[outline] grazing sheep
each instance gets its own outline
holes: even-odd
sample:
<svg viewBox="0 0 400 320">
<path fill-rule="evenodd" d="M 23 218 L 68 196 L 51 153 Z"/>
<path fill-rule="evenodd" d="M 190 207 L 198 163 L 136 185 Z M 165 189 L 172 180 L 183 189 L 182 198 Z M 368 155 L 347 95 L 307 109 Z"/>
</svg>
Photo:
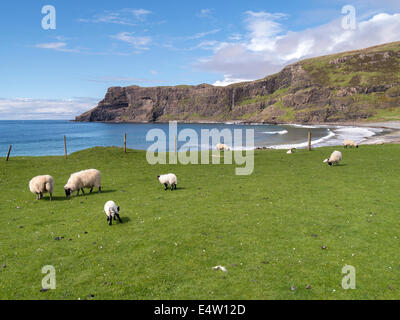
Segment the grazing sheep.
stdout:
<svg viewBox="0 0 400 320">
<path fill-rule="evenodd" d="M 286 154 L 290 154 L 295 153 L 293 152 L 297 149 L 296 148 L 292 148 L 286 152 L 288 153 Z"/>
<path fill-rule="evenodd" d="M 227 145 L 219 143 L 216 145 L 216 149 L 219 151 L 229 151 L 230 149 Z"/>
<path fill-rule="evenodd" d="M 115 204 L 115 202 L 110 200 L 111 201 L 106 202 L 106 203 L 104 206 L 104 210 L 107 216 L 107 220 L 110 226 L 112 225 L 112 219 L 116 220 L 117 217 L 120 223 L 122 223 L 122 221 L 119 215 L 120 207 Z"/>
<path fill-rule="evenodd" d="M 175 174 L 170 173 L 170 174 L 161 175 L 157 176 L 158 179 L 161 184 L 164 184 L 164 190 L 167 190 L 168 186 L 168 183 L 171 187 L 171 191 L 173 191 L 175 187 L 175 191 L 176 190 L 177 180 L 177 178 Z"/>
<path fill-rule="evenodd" d="M 90 193 L 92 192 L 94 187 L 98 187 L 99 193 L 101 193 L 101 174 L 99 170 L 93 169 L 85 170 L 71 174 L 70 178 L 69 178 L 67 183 L 64 187 L 67 199 L 71 194 L 71 192 L 77 191 L 78 196 L 80 189 L 84 195 L 84 188 L 90 188 Z"/>
<path fill-rule="evenodd" d="M 37 176 L 31 179 L 29 183 L 29 188 L 32 193 L 36 194 L 36 199 L 38 200 L 42 198 L 43 198 L 43 193 L 49 192 L 50 196 L 50 202 L 52 199 L 52 197 L 54 185 L 54 180 L 52 176 L 48 175 L 40 175 L 42 176 Z"/>
<path fill-rule="evenodd" d="M 334 151 L 331 155 L 329 159 L 326 159 L 322 162 L 327 163 L 331 166 L 334 164 L 338 164 L 342 159 L 342 153 L 338 151 Z"/>
<path fill-rule="evenodd" d="M 351 147 L 353 147 L 358 148 L 358 144 L 352 140 L 344 140 L 344 148 Z"/>
</svg>

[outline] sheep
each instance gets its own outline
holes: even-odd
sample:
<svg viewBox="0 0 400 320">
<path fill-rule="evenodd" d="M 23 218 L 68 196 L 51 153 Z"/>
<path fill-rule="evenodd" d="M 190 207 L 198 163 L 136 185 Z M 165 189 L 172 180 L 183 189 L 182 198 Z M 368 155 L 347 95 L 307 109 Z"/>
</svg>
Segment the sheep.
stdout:
<svg viewBox="0 0 400 320">
<path fill-rule="evenodd" d="M 338 151 L 334 151 L 329 158 L 330 159 L 326 159 L 322 162 L 330 164 L 328 165 L 331 166 L 334 164 L 338 164 L 342 159 L 342 153 Z"/>
<path fill-rule="evenodd" d="M 353 147 L 358 148 L 358 144 L 352 140 L 344 140 L 344 148 L 351 147 Z"/>
<path fill-rule="evenodd" d="M 177 186 L 177 178 L 175 174 L 171 173 L 163 175 L 161 175 L 157 176 L 157 180 L 158 179 L 160 183 L 164 185 L 164 190 L 167 190 L 168 186 L 168 183 L 171 187 L 171 191 L 176 190 Z"/>
<path fill-rule="evenodd" d="M 296 148 L 292 148 L 290 149 L 285 153 L 290 154 L 291 154 L 295 152 Z"/>
<path fill-rule="evenodd" d="M 227 145 L 219 143 L 216 145 L 216 149 L 219 151 L 229 151 L 230 149 Z"/>
<path fill-rule="evenodd" d="M 104 210 L 106 214 L 107 218 L 107 220 L 110 226 L 112 225 L 112 219 L 116 220 L 117 217 L 120 223 L 122 223 L 122 221 L 119 215 L 120 207 L 115 204 L 115 202 L 110 200 L 111 201 L 106 202 L 104 206 Z"/>
<path fill-rule="evenodd" d="M 29 181 L 29 188 L 32 193 L 36 194 L 36 199 L 38 200 L 42 198 L 43 198 L 43 193 L 49 192 L 50 196 L 50 202 L 52 199 L 52 197 L 54 185 L 54 180 L 52 176 L 48 175 L 41 175 L 33 178 Z"/>
<path fill-rule="evenodd" d="M 67 199 L 71 194 L 71 192 L 77 191 L 78 197 L 80 189 L 84 195 L 84 188 L 90 188 L 90 193 L 92 192 L 94 187 L 98 187 L 98 192 L 101 193 L 101 174 L 99 170 L 93 169 L 85 170 L 71 174 L 66 185 L 64 187 Z"/>
</svg>

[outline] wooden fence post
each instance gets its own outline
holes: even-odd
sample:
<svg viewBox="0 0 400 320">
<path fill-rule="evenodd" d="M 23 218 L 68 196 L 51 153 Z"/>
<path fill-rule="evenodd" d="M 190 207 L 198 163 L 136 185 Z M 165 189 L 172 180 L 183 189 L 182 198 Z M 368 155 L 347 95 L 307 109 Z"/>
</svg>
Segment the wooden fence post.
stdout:
<svg viewBox="0 0 400 320">
<path fill-rule="evenodd" d="M 128 134 L 124 133 L 124 151 L 126 154 L 126 149 L 127 135 Z"/>
<path fill-rule="evenodd" d="M 10 145 L 8 151 L 6 159 L 6 161 L 8 161 L 10 154 L 12 146 L 13 145 Z"/>
<path fill-rule="evenodd" d="M 64 134 L 64 145 L 65 155 L 65 159 L 68 159 L 67 150 L 66 137 Z"/>
<path fill-rule="evenodd" d="M 311 151 L 311 132 L 309 129 L 308 134 L 308 151 Z"/>
</svg>

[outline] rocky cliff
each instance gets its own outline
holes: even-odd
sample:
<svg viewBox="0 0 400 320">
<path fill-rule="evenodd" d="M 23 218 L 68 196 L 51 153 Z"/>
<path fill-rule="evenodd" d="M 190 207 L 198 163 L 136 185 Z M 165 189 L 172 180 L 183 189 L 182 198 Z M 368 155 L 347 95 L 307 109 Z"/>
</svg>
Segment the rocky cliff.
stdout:
<svg viewBox="0 0 400 320">
<path fill-rule="evenodd" d="M 305 60 L 286 67 L 281 72 L 259 80 L 231 85 L 226 87 L 219 87 L 203 84 L 197 86 L 147 87 L 134 86 L 109 88 L 104 98 L 97 107 L 77 117 L 75 121 L 128 122 L 160 122 L 174 120 L 199 122 L 214 121 L 231 121 L 285 123 L 341 122 L 368 119 L 383 119 L 400 118 L 400 42 L 396 42 L 360 50 Z"/>
</svg>

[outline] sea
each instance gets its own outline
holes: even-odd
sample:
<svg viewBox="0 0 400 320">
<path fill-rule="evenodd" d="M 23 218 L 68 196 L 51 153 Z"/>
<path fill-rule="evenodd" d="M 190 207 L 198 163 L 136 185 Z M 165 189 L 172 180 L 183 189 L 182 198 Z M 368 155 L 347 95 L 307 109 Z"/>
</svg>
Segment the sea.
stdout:
<svg viewBox="0 0 400 320">
<path fill-rule="evenodd" d="M 0 125 L 0 156 L 6 156 L 10 144 L 12 147 L 12 156 L 31 156 L 64 155 L 64 135 L 67 142 L 67 152 L 70 153 L 97 146 L 113 146 L 122 147 L 124 142 L 124 134 L 127 134 L 127 148 L 139 150 L 146 150 L 158 140 L 146 140 L 146 136 L 153 129 L 164 131 L 168 140 L 169 123 L 97 123 L 75 122 L 63 120 L 1 120 Z M 178 123 L 177 127 L 178 135 L 182 130 L 191 129 L 195 131 L 199 137 L 198 141 L 190 140 L 191 146 L 202 150 L 214 148 L 213 144 L 202 144 L 200 139 L 202 130 L 206 129 L 210 130 L 215 129 L 219 130 L 228 129 L 233 133 L 235 129 L 241 129 L 243 133 L 243 139 L 242 148 L 246 148 L 245 129 L 254 129 L 254 147 L 264 147 L 276 149 L 307 148 L 307 141 L 308 131 L 311 131 L 313 147 L 342 145 L 344 139 L 351 139 L 357 142 L 361 143 L 370 137 L 385 134 L 385 129 L 361 127 L 339 126 L 274 125 L 270 124 L 247 124 L 227 123 L 197 124 Z M 188 141 L 177 141 L 178 150 Z M 169 151 L 168 142 L 165 149 L 160 151 Z"/>
</svg>

